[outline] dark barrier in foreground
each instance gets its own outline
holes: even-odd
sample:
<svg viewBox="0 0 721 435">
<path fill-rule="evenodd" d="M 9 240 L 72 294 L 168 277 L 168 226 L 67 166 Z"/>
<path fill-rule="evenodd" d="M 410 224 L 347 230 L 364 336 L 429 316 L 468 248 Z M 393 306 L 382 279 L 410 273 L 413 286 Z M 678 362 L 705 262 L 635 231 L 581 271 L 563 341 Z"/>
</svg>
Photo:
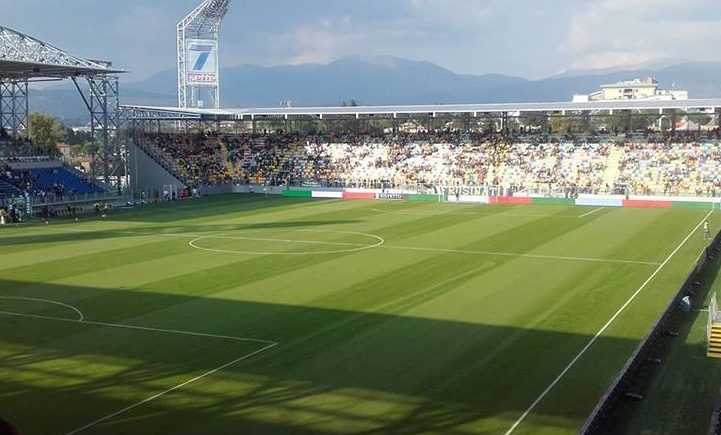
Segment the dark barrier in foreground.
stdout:
<svg viewBox="0 0 721 435">
<path fill-rule="evenodd" d="M 709 432 L 709 435 L 717 435 L 721 434 L 721 391 L 719 391 L 719 395 L 712 415 Z"/>
<path fill-rule="evenodd" d="M 653 352 L 660 340 L 668 331 L 668 326 L 672 317 L 680 310 L 680 300 L 684 295 L 692 290 L 704 268 L 709 262 L 713 253 L 721 243 L 721 231 L 709 246 L 700 255 L 695 266 L 677 292 L 664 312 L 657 321 L 649 334 L 643 339 L 621 371 L 619 375 L 589 416 L 580 433 L 586 435 L 598 435 L 618 432 L 618 412 L 629 399 L 638 398 L 638 388 L 639 380 L 644 378 L 657 363 L 658 356 Z"/>
</svg>

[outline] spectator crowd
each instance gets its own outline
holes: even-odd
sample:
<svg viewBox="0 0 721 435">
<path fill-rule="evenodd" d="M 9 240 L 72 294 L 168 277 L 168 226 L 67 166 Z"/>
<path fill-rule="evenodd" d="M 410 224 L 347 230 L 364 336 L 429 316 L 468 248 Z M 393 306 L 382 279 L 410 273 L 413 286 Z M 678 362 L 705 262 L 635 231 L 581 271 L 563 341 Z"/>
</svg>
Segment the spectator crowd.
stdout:
<svg viewBox="0 0 721 435">
<path fill-rule="evenodd" d="M 657 139 L 653 137 L 599 140 L 585 139 L 548 138 L 544 141 L 496 138 L 477 133 L 462 133 L 455 130 L 438 132 L 369 134 L 309 134 L 277 132 L 258 134 L 221 134 L 209 133 L 186 135 L 161 134 L 147 135 L 143 143 L 151 155 L 161 155 L 170 162 L 180 179 L 195 187 L 233 183 L 254 183 L 275 185 L 306 183 L 349 186 L 360 185 L 382 185 L 388 187 L 454 185 L 496 186 L 516 190 L 600 193 L 616 192 L 715 195 L 721 191 L 721 146 L 717 138 L 679 140 Z"/>
</svg>

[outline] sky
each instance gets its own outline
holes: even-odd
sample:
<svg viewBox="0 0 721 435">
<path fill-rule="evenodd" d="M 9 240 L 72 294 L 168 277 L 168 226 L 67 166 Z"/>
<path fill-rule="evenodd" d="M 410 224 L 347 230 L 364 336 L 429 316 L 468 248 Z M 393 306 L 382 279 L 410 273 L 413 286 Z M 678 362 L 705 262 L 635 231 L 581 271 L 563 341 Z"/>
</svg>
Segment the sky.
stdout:
<svg viewBox="0 0 721 435">
<path fill-rule="evenodd" d="M 232 0 L 231 9 L 221 29 L 221 65 L 225 67 L 248 63 L 270 66 L 284 64 L 325 63 L 350 55 L 390 55 L 416 60 L 427 60 L 458 73 L 476 74 L 499 73 L 537 79 L 561 73 L 565 71 L 639 65 L 660 59 L 721 61 L 721 2 L 715 0 Z M 0 0 L 0 25 L 27 33 L 81 57 L 112 60 L 115 65 L 132 71 L 126 81 L 142 80 L 160 71 L 175 68 L 175 23 L 196 6 L 201 0 Z"/>
</svg>

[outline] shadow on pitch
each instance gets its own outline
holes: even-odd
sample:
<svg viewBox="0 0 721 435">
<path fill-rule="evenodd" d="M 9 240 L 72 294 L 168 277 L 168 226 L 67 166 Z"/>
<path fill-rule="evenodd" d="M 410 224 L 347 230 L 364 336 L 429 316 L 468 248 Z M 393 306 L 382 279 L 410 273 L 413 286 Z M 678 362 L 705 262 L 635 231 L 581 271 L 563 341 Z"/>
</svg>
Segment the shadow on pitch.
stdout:
<svg viewBox="0 0 721 435">
<path fill-rule="evenodd" d="M 191 224 L 185 225 L 159 225 L 112 230 L 85 230 L 83 225 L 78 223 L 76 227 L 65 226 L 56 233 L 29 234 L 13 236 L 0 237 L 0 246 L 19 246 L 33 244 L 44 244 L 87 241 L 121 238 L 148 236 L 161 236 L 165 234 L 183 235 L 203 235 L 207 233 L 268 229 L 307 228 L 314 228 L 328 226 L 353 224 L 363 222 L 356 219 L 338 219 L 336 220 L 299 220 L 268 222 L 253 222 L 241 224 Z"/>
<path fill-rule="evenodd" d="M 432 295 L 400 300 L 374 313 L 179 295 L 168 292 L 116 290 L 0 280 L 5 295 L 20 294 L 73 304 L 83 311 L 89 320 L 276 340 L 280 345 L 164 397 L 145 404 L 86 433 L 173 433 L 178 434 L 331 433 L 343 430 L 358 433 L 495 433 L 505 430 L 592 337 L 582 334 L 461 322 L 401 315 Z M 262 346 L 177 335 L 0 315 L 0 371 L 0 410 L 28 433 L 65 432 L 122 408 Z M 634 340 L 602 336 L 531 417 L 533 423 L 572 430 L 583 420 L 637 344 Z M 22 307 L 23 312 L 46 316 L 65 316 L 61 308 L 30 304 Z M 493 420 L 504 415 L 505 423 Z M 689 349 L 702 355 L 704 349 Z"/>
<path fill-rule="evenodd" d="M 225 215 L 242 217 L 244 212 L 271 212 L 278 208 L 285 210 L 291 210 L 310 206 L 320 201 L 301 198 L 290 198 L 274 195 L 268 196 L 260 194 L 235 194 L 233 195 L 221 195 L 191 200 L 152 204 L 117 210 L 113 212 L 112 220 L 123 221 L 161 223 L 171 222 L 181 220 L 194 220 L 209 217 L 216 219 L 221 218 Z"/>
</svg>

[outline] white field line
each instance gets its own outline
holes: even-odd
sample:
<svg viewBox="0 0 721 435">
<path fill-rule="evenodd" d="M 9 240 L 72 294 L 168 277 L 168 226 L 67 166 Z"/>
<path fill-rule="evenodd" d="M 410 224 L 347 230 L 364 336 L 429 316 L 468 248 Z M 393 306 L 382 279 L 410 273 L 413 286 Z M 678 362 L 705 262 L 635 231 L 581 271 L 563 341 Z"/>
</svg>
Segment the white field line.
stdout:
<svg viewBox="0 0 721 435">
<path fill-rule="evenodd" d="M 244 237 L 228 236 L 208 236 L 209 238 L 220 239 L 231 239 L 236 240 L 257 241 L 280 242 L 288 243 L 307 244 L 329 245 L 342 246 L 367 247 L 372 247 L 373 245 L 364 244 L 356 243 L 349 243 L 326 241 L 299 240 L 297 239 L 285 239 Z"/>
<path fill-rule="evenodd" d="M 465 250 L 425 247 L 402 246 L 390 245 L 384 245 L 380 248 L 391 249 L 412 250 L 423 251 L 457 253 L 496 256 L 502 256 L 526 258 L 545 259 L 571 261 L 607 263 L 639 264 L 642 265 L 658 265 L 659 263 L 655 262 L 615 259 L 594 258 L 586 257 L 562 256 L 538 254 L 529 254 L 502 252 Z"/>
<path fill-rule="evenodd" d="M 24 297 L 8 296 L 0 296 L 0 299 L 9 300 L 28 301 L 46 303 L 64 307 L 69 309 L 73 311 L 78 315 L 78 319 L 74 320 L 77 322 L 81 322 L 84 320 L 84 316 L 82 312 L 74 306 L 57 301 L 44 299 Z"/>
<path fill-rule="evenodd" d="M 305 244 L 331 245 L 357 247 L 364 249 L 378 248 L 437 252 L 469 254 L 495 256 L 501 256 L 569 261 L 604 263 L 634 264 L 645 265 L 659 265 L 659 262 L 616 259 L 538 254 L 528 254 L 504 252 L 473 250 L 466 250 L 446 248 L 403 246 L 383 244 L 373 245 L 326 241 L 313 241 L 307 240 L 242 237 L 192 233 L 178 233 L 140 234 L 136 232 L 124 231 L 117 233 L 138 236 L 157 236 L 187 238 L 198 238 L 202 239 L 211 238 L 292 243 Z M 226 250 L 217 250 L 199 247 L 189 244 L 193 248 L 207 251 L 234 254 L 265 255 L 303 255 L 307 253 L 272 253 L 246 252 Z M 337 251 L 324 251 L 320 252 L 312 252 L 312 254 L 325 253 L 333 253 Z M 580 217 L 605 209 L 601 207 Z M 380 239 L 380 237 L 374 235 L 362 234 L 368 236 Z M 191 240 L 191 243 L 198 240 Z"/>
<path fill-rule="evenodd" d="M 267 340 L 241 337 L 207 333 L 158 328 L 130 325 L 90 321 L 84 320 L 80 321 L 78 320 L 65 318 L 12 312 L 0 311 L 0 315 L 5 315 L 9 316 L 30 318 L 55 321 L 64 322 L 77 323 L 114 328 L 137 330 L 162 333 L 200 337 L 223 339 L 246 342 L 253 342 L 263 344 L 279 344 L 276 342 Z"/>
<path fill-rule="evenodd" d="M 599 211 L 604 210 L 604 207 L 600 207 L 594 210 L 579 216 L 579 218 L 583 218 L 591 215 L 598 212 Z"/>
<path fill-rule="evenodd" d="M 279 344 L 278 342 L 266 340 L 206 333 L 177 330 L 110 323 L 80 320 L 56 317 L 0 311 L 0 315 L 64 322 L 85 324 L 106 327 L 128 329 L 180 335 L 222 339 L 244 342 L 250 342 L 264 344 L 264 347 L 251 353 L 245 355 L 221 366 L 200 375 L 194 378 L 184 382 L 111 414 L 72 431 L 66 434 L 71 435 L 80 432 L 123 413 L 133 409 L 194 382 L 218 372 L 243 360 L 250 358 Z M 39 301 L 53 303 L 75 309 L 82 317 L 82 313 L 69 305 L 53 301 L 42 300 L 36 299 Z M 3 299 L 36 300 L 31 298 L 24 298 L 6 297 Z"/>
<path fill-rule="evenodd" d="M 69 432 L 65 435 L 73 435 L 83 431 L 115 417 L 126 412 L 136 408 L 165 395 L 218 372 L 227 368 L 239 362 L 252 357 L 258 354 L 270 349 L 279 343 L 272 343 L 260 349 L 215 368 L 202 374 L 154 395 L 134 404 L 117 411 L 110 414 Z"/>
<path fill-rule="evenodd" d="M 616 312 L 608 321 L 589 341 L 581 350 L 560 373 L 523 413 L 505 433 L 505 435 L 511 435 L 518 427 L 570 370 L 576 363 L 611 325 L 626 309 L 638 296 L 668 263 L 675 255 L 700 228 L 713 212 L 711 210 L 699 223 L 678 245 L 669 255 Z"/>
<path fill-rule="evenodd" d="M 452 249 L 428 247 L 424 247 L 389 245 L 385 244 L 379 245 L 370 245 L 350 243 L 283 239 L 239 237 L 227 236 L 206 236 L 209 238 L 232 239 L 240 240 L 263 241 L 309 244 L 321 244 L 345 246 L 355 246 L 367 248 L 377 248 L 421 251 L 455 253 L 494 256 L 502 256 L 526 258 L 544 259 L 587 262 L 612 263 L 650 265 L 658 265 L 658 262 L 615 259 L 610 259 L 583 257 L 566 256 L 535 254 L 527 254 L 503 252 Z M 238 251 L 229 251 L 213 250 L 218 252 L 241 253 Z M 262 255 L 273 255 L 272 253 Z M 197 248 L 195 245 L 190 246 Z"/>
<path fill-rule="evenodd" d="M 494 256 L 502 256 L 526 258 L 545 259 L 571 261 L 605 263 L 636 264 L 643 265 L 658 265 L 658 262 L 615 259 L 551 255 L 539 254 L 527 254 L 504 252 L 453 249 L 429 247 L 404 246 L 383 244 L 377 245 L 370 245 L 350 243 L 300 240 L 287 239 L 258 238 L 210 235 L 201 238 L 214 238 L 259 241 L 266 241 L 296 243 L 323 244 L 345 246 L 354 246 L 366 248 L 377 248 L 407 250 L 468 254 Z M 212 252 L 235 253 L 247 253 L 238 251 L 214 250 Z M 248 254 L 267 255 L 283 255 L 284 253 L 273 254 L 273 253 L 250 253 Z M 165 236 L 190 236 L 181 234 L 162 234 Z M 209 250 L 204 248 L 199 248 L 194 245 L 189 245 L 195 249 Z"/>
<path fill-rule="evenodd" d="M 254 342 L 264 344 L 270 344 L 275 345 L 279 343 L 267 340 L 251 338 L 232 336 L 208 333 L 186 331 L 160 328 L 146 327 L 131 325 L 88 321 L 84 321 L 81 323 L 99 326 L 146 331 L 171 334 L 184 335 L 202 337 L 225 339 L 237 341 Z"/>
<path fill-rule="evenodd" d="M 358 232 L 334 230 L 296 230 L 299 232 L 322 233 L 331 233 L 349 235 L 363 236 L 377 240 L 376 244 L 342 244 L 348 248 L 344 249 L 317 251 L 283 252 L 245 251 L 235 250 L 215 249 L 199 246 L 195 243 L 205 239 L 220 238 L 239 238 L 235 236 L 211 235 L 196 238 L 189 241 L 188 245 L 193 248 L 200 250 L 212 252 L 235 254 L 258 255 L 286 255 L 290 256 L 327 254 L 347 252 L 356 252 L 376 248 L 384 244 L 385 240 L 381 237 L 376 235 Z M 298 243 L 334 244 L 340 242 L 331 242 L 299 240 Z M 256 240 L 269 240 L 293 243 L 294 238 L 290 240 L 282 239 L 262 239 L 256 238 Z M 241 240 L 248 239 L 240 237 Z"/>
</svg>

